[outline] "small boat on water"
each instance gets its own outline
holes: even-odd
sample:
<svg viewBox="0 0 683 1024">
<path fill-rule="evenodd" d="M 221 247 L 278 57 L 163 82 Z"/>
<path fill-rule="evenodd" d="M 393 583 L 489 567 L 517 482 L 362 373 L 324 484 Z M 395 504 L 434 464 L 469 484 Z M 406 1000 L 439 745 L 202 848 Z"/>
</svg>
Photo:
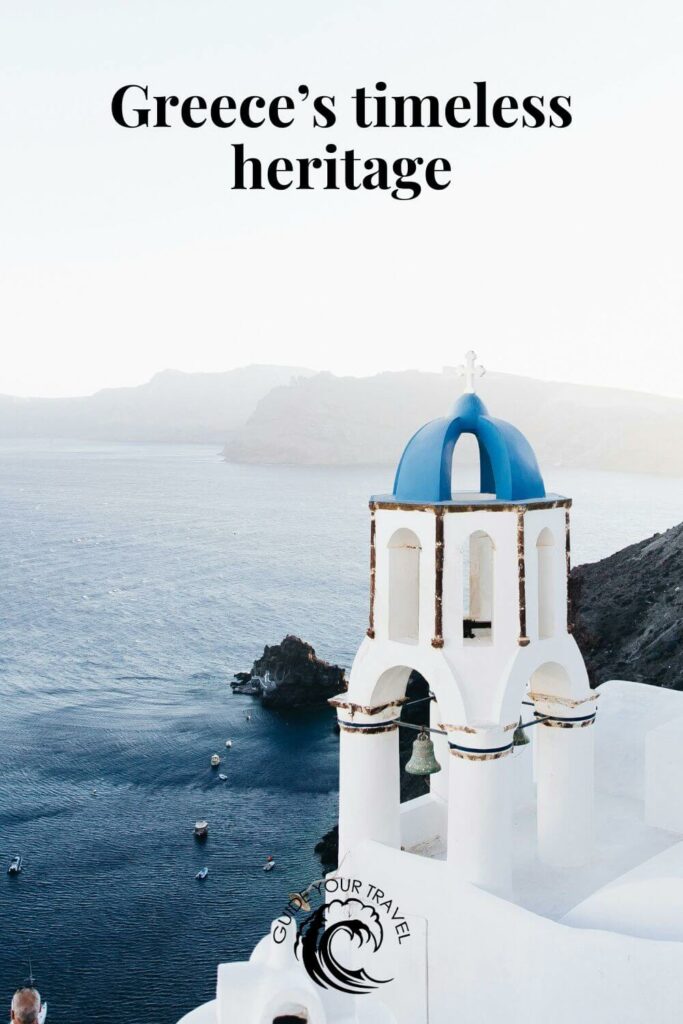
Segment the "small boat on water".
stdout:
<svg viewBox="0 0 683 1024">
<path fill-rule="evenodd" d="M 194 835 L 197 840 L 205 840 L 208 835 L 208 821 L 201 819 L 196 821 L 194 828 Z"/>
<path fill-rule="evenodd" d="M 266 872 L 272 871 L 275 867 L 275 862 L 274 858 L 269 854 L 264 865 L 262 869 Z"/>
<path fill-rule="evenodd" d="M 12 858 L 7 871 L 8 875 L 17 875 L 22 872 L 23 864 L 23 859 L 20 855 L 16 855 L 12 857 Z"/>
<path fill-rule="evenodd" d="M 46 1001 L 43 1001 L 37 989 L 36 981 L 33 975 L 32 968 L 31 957 L 29 952 L 28 962 L 29 966 L 29 974 L 20 987 L 16 990 L 15 996 L 25 990 L 33 990 L 33 996 L 30 998 L 33 1002 L 36 996 L 39 1003 L 38 1014 L 36 1018 L 34 1007 L 30 1018 L 41 1024 L 45 1024 L 48 1010 L 48 1005 Z M 11 1016 L 12 1022 L 16 1019 L 14 1011 L 14 1000 L 13 998 Z"/>
<path fill-rule="evenodd" d="M 45 1024 L 48 1008 L 47 1002 L 41 1002 L 40 1009 L 37 1017 L 33 1016 L 31 1019 L 35 1020 L 39 1024 Z M 29 988 L 33 988 L 36 986 L 27 984 L 26 983 L 25 987 Z M 13 1016 L 12 1021 L 18 1019 Z"/>
<path fill-rule="evenodd" d="M 227 775 L 223 773 L 219 773 L 218 778 L 221 782 L 227 781 L 228 776 Z"/>
<path fill-rule="evenodd" d="M 290 903 L 296 910 L 302 910 L 305 912 L 311 912 L 311 906 L 304 892 L 292 892 L 288 894 Z"/>
<path fill-rule="evenodd" d="M 204 866 L 196 873 L 195 878 L 197 880 L 205 880 L 208 875 L 208 867 Z"/>
<path fill-rule="evenodd" d="M 229 749 L 232 747 L 232 741 L 231 739 L 227 739 L 225 743 L 225 747 Z"/>
<path fill-rule="evenodd" d="M 221 762 L 220 756 L 216 752 L 211 756 L 210 763 L 212 768 L 215 768 L 219 766 Z"/>
</svg>

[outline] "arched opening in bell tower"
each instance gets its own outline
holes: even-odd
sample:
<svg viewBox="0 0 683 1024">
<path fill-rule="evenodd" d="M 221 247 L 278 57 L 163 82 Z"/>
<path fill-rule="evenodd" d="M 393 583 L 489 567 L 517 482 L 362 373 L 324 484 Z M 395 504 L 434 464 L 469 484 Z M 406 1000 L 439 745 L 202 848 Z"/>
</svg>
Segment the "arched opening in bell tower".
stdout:
<svg viewBox="0 0 683 1024">
<path fill-rule="evenodd" d="M 389 639 L 405 643 L 417 644 L 419 637 L 419 605 L 420 559 L 421 546 L 417 535 L 406 527 L 394 532 L 388 543 L 389 561 L 389 624 L 388 629 Z"/>
<path fill-rule="evenodd" d="M 428 683 L 418 672 L 413 670 L 410 674 L 405 690 L 407 704 L 402 706 L 400 714 L 401 721 L 415 727 L 422 726 L 428 727 L 430 723 L 430 689 Z M 412 755 L 413 745 L 418 733 L 412 728 L 399 728 L 398 754 L 399 755 L 401 804 L 430 792 L 430 777 L 409 774 L 405 772 L 405 767 Z"/>
<path fill-rule="evenodd" d="M 401 847 L 415 855 L 431 858 L 445 858 L 447 835 L 449 747 L 441 726 L 442 715 L 435 697 L 427 680 L 417 670 L 411 670 L 405 688 L 406 703 L 401 707 L 400 718 L 402 725 L 398 730 L 398 748 L 400 803 L 399 808 Z M 425 749 L 421 741 L 420 728 L 435 730 L 428 733 L 432 748 Z"/>
<path fill-rule="evenodd" d="M 463 549 L 463 637 L 466 644 L 491 643 L 493 634 L 494 547 L 492 539 L 485 531 L 477 530 L 471 534 Z"/>
<path fill-rule="evenodd" d="M 551 638 L 554 634 L 555 628 L 555 596 L 554 577 L 555 543 L 553 533 L 546 527 L 540 533 L 536 543 L 537 552 L 538 582 L 537 589 L 538 611 L 538 635 L 539 639 Z"/>
<path fill-rule="evenodd" d="M 384 667 L 389 661 L 385 657 L 376 668 L 368 664 L 355 666 L 347 693 L 337 706 L 341 732 L 339 849 L 342 857 L 360 840 L 368 838 L 387 846 L 431 859 L 443 859 L 447 856 L 450 796 L 451 754 L 448 723 L 466 721 L 460 681 L 439 654 L 428 658 L 420 657 L 422 671 L 404 663 Z M 362 720 L 349 714 L 354 707 L 363 713 Z M 377 708 L 376 714 L 364 714 L 370 708 Z"/>
</svg>

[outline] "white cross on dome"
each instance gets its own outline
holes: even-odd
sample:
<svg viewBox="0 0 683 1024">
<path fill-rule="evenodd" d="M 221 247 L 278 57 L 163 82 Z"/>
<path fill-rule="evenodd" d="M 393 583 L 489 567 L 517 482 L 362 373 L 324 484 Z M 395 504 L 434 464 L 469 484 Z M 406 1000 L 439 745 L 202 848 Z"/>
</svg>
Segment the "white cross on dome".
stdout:
<svg viewBox="0 0 683 1024">
<path fill-rule="evenodd" d="M 465 355 L 465 362 L 456 368 L 456 373 L 465 378 L 465 393 L 475 393 L 475 379 L 484 375 L 486 371 L 484 367 L 476 364 L 477 355 L 473 350 L 469 350 Z"/>
</svg>

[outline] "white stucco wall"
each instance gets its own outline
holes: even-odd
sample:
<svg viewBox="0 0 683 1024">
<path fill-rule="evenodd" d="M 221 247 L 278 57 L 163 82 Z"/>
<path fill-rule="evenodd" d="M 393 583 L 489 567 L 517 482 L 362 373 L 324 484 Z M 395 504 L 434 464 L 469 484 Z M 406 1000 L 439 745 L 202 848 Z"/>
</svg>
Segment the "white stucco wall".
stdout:
<svg viewBox="0 0 683 1024">
<path fill-rule="evenodd" d="M 403 854 L 369 843 L 353 851 L 347 867 L 356 877 L 376 876 L 405 912 L 425 917 L 427 923 L 430 995 L 428 1024 L 450 1024 L 455 1019 L 465 1024 L 503 1020 L 516 1024 L 550 1020 L 557 1024 L 644 1024 L 677 1024 L 683 1002 L 683 943 L 636 938 L 604 931 L 573 928 L 549 920 L 452 878 L 445 863 Z M 418 945 L 412 970 L 396 979 L 391 1005 L 400 1008 L 402 987 L 410 987 L 412 975 L 425 970 Z M 415 1019 L 399 1015 L 399 1024 L 416 1024 Z"/>
</svg>

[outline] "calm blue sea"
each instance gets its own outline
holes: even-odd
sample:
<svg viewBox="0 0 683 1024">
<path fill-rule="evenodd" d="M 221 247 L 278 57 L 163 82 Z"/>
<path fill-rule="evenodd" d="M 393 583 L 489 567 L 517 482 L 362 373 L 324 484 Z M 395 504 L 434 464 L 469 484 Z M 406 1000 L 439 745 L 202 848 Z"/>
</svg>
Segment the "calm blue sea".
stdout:
<svg viewBox="0 0 683 1024">
<path fill-rule="evenodd" d="M 293 890 L 319 876 L 313 845 L 336 818 L 337 746 L 331 715 L 278 716 L 231 692 L 228 682 L 235 670 L 248 669 L 263 647 L 292 631 L 310 641 L 321 656 L 348 666 L 367 623 L 368 495 L 390 489 L 391 473 L 385 468 L 333 469 L 225 465 L 214 447 L 0 442 L 0 809 L 0 1017 L 27 970 L 28 949 L 53 1022 L 173 1024 L 183 1012 L 213 995 L 217 962 L 246 956 Z M 547 487 L 574 496 L 573 543 L 575 561 L 593 560 L 682 519 L 683 480 L 550 470 Z M 210 838 L 203 848 L 194 843 L 191 830 L 197 816 L 210 820 Z M 15 851 L 24 855 L 25 870 L 17 880 L 6 876 L 6 864 Z M 226 757 L 224 785 L 208 767 L 214 750 Z M 277 856 L 277 871 L 264 875 L 261 864 L 268 853 Z M 193 878 L 204 863 L 211 871 L 204 885 Z"/>
</svg>

